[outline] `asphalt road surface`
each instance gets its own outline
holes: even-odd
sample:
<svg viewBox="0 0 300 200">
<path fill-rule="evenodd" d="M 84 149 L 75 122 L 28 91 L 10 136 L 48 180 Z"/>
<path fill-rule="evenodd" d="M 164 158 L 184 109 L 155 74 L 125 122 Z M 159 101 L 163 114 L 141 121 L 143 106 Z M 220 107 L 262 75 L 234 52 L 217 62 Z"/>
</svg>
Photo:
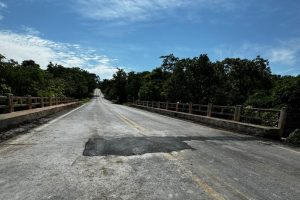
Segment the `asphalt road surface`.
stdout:
<svg viewBox="0 0 300 200">
<path fill-rule="evenodd" d="M 300 199 L 300 154 L 299 149 L 294 149 L 271 142 L 252 137 L 219 130 L 188 122 L 124 106 L 112 104 L 104 99 L 98 89 L 99 97 L 77 109 L 30 131 L 0 144 L 0 200 L 21 199 L 147 199 L 210 199 L 221 200 L 246 199 L 295 200 Z"/>
</svg>

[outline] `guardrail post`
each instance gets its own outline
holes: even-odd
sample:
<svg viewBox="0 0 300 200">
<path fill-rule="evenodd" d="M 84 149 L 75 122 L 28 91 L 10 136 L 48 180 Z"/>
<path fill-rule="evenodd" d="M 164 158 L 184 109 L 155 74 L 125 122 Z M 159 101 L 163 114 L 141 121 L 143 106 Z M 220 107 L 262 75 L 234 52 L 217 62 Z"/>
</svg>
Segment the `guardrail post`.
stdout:
<svg viewBox="0 0 300 200">
<path fill-rule="evenodd" d="M 44 97 L 40 97 L 41 99 L 40 98 L 41 108 L 45 107 L 44 106 Z"/>
<path fill-rule="evenodd" d="M 49 97 L 49 106 L 52 106 L 52 97 Z"/>
<path fill-rule="evenodd" d="M 209 103 L 207 109 L 207 116 L 210 117 L 211 117 L 212 112 L 212 108 L 213 104 L 211 103 Z"/>
<path fill-rule="evenodd" d="M 278 123 L 278 127 L 280 130 L 280 137 L 282 137 L 282 135 L 283 135 L 286 122 L 287 114 L 287 107 L 283 107 L 280 112 L 279 122 Z"/>
<path fill-rule="evenodd" d="M 180 111 L 179 110 L 179 102 L 177 102 L 176 105 L 176 112 Z"/>
<path fill-rule="evenodd" d="M 27 101 L 28 109 L 32 109 L 32 99 L 31 95 L 28 95 L 27 97 Z"/>
<path fill-rule="evenodd" d="M 239 105 L 237 106 L 235 106 L 234 119 L 234 121 L 240 121 L 241 110 L 241 106 Z"/>
<path fill-rule="evenodd" d="M 192 109 L 193 105 L 190 101 L 189 106 L 189 114 L 192 114 Z"/>
<path fill-rule="evenodd" d="M 160 110 L 160 102 L 159 103 L 158 101 L 157 106 Z"/>
<path fill-rule="evenodd" d="M 166 103 L 166 110 L 168 110 L 169 104 L 168 100 Z"/>
<path fill-rule="evenodd" d="M 152 108 L 154 108 L 154 102 L 152 100 Z"/>
<path fill-rule="evenodd" d="M 10 94 L 8 96 L 8 111 L 9 113 L 14 112 L 14 107 L 13 96 L 14 95 Z"/>
</svg>

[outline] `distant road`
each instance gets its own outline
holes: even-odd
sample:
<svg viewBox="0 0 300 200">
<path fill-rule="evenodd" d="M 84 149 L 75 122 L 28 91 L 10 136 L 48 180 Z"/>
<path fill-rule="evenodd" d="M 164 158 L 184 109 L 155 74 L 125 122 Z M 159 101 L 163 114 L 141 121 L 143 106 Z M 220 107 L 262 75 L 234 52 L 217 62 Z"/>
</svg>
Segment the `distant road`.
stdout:
<svg viewBox="0 0 300 200">
<path fill-rule="evenodd" d="M 124 199 L 176 199 L 180 200 L 195 199 L 202 199 L 229 200 L 238 199 L 293 200 L 300 199 L 300 151 L 294 149 L 252 137 L 219 130 L 180 120 L 120 105 L 112 104 L 103 98 L 102 93 L 98 90 L 94 93 L 98 96 L 85 105 L 52 121 L 34 129 L 27 133 L 0 144 L 0 199 L 6 200 L 17 199 Z"/>
</svg>

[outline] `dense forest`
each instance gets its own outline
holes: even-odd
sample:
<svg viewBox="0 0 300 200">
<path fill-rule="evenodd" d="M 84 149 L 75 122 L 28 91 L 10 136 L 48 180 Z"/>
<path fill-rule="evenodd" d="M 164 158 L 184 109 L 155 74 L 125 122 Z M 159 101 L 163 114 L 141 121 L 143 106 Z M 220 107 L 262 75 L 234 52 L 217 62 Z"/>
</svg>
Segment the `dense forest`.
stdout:
<svg viewBox="0 0 300 200">
<path fill-rule="evenodd" d="M 78 98 L 84 98 L 89 96 L 95 88 L 100 87 L 102 91 L 108 99 L 115 100 L 119 103 L 140 99 L 140 100 L 180 102 L 190 102 L 204 104 L 211 103 L 219 105 L 249 105 L 254 107 L 269 108 L 277 108 L 285 106 L 294 111 L 300 111 L 300 75 L 296 76 L 283 76 L 272 74 L 270 69 L 269 62 L 259 56 L 252 60 L 236 58 L 227 58 L 222 61 L 212 62 L 207 55 L 203 54 L 198 57 L 181 59 L 171 54 L 166 56 L 162 56 L 162 65 L 150 71 L 138 72 L 131 71 L 127 73 L 123 69 L 119 69 L 110 80 L 106 79 L 100 82 L 100 78 L 96 75 L 79 68 L 67 68 L 50 62 L 45 71 L 41 67 L 32 60 L 28 60 L 24 61 L 20 64 L 13 60 L 9 60 L 0 54 L 0 94 L 5 94 L 10 93 L 20 96 L 30 95 L 35 96 L 66 96 Z"/>
<path fill-rule="evenodd" d="M 4 56 L 0 54 L 0 93 L 2 95 L 11 93 L 18 96 L 32 95 L 33 96 L 44 96 L 46 97 L 55 96 L 59 97 L 64 96 L 78 98 L 85 98 L 91 95 L 94 89 L 98 87 L 100 80 L 98 76 L 76 67 L 72 68 L 66 68 L 60 65 L 49 63 L 46 70 L 41 69 L 40 66 L 31 60 L 24 61 L 20 64 L 13 60 L 7 60 Z"/>
<path fill-rule="evenodd" d="M 259 56 L 252 60 L 236 58 L 227 58 L 222 61 L 212 62 L 207 55 L 203 54 L 198 57 L 181 59 L 171 54 L 166 56 L 162 56 L 162 65 L 149 72 L 150 71 L 138 72 L 131 72 L 127 73 L 122 69 L 118 69 L 111 80 L 103 80 L 100 85 L 103 92 L 108 99 L 116 100 L 119 103 L 140 99 L 141 100 L 179 102 L 190 102 L 204 104 L 211 103 L 219 105 L 244 105 L 263 108 L 279 108 L 283 106 L 288 106 L 290 110 L 300 111 L 300 75 L 296 76 L 283 76 L 272 74 L 270 69 L 269 62 Z"/>
</svg>

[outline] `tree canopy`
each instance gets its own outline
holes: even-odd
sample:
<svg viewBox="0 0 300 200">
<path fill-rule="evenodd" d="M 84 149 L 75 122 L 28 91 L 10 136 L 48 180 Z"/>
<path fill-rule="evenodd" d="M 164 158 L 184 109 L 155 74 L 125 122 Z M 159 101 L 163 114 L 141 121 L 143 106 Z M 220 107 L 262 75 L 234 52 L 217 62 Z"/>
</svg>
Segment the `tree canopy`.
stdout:
<svg viewBox="0 0 300 200">
<path fill-rule="evenodd" d="M 119 69 L 111 80 L 103 80 L 100 85 L 102 90 L 107 98 L 116 100 L 121 103 L 138 99 L 152 101 L 189 102 L 205 104 L 210 103 L 221 105 L 248 105 L 256 107 L 273 108 L 287 106 L 291 109 L 300 109 L 300 76 L 282 76 L 272 74 L 270 68 L 268 60 L 264 59 L 259 56 L 253 59 L 227 58 L 221 61 L 212 62 L 206 54 L 202 54 L 198 57 L 190 58 L 179 58 L 171 54 L 162 57 L 162 62 L 161 66 L 156 68 L 151 71 L 137 72 L 132 71 L 128 73 L 121 69 Z"/>
<path fill-rule="evenodd" d="M 6 60 L 4 56 L 0 54 L 0 94 L 12 93 L 12 94 L 20 96 L 28 95 L 37 96 L 65 96 L 77 98 L 84 98 L 89 96 L 98 85 L 101 79 L 96 75 L 88 72 L 77 67 L 71 68 L 67 68 L 57 64 L 49 63 L 46 70 L 41 69 L 39 65 L 32 60 L 25 60 L 20 64 L 13 60 Z"/>
</svg>

